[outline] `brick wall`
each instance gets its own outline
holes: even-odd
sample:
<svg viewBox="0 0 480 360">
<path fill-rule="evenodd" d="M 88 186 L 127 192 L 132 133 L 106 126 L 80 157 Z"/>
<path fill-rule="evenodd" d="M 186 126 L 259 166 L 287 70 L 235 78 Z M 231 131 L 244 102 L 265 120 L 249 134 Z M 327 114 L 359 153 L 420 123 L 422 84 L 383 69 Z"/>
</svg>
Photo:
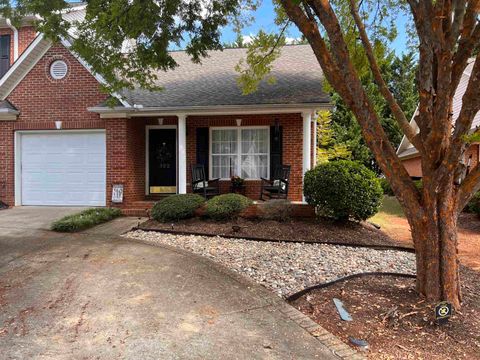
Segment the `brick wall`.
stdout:
<svg viewBox="0 0 480 360">
<path fill-rule="evenodd" d="M 292 166 L 291 175 L 291 183 L 289 193 L 289 198 L 293 201 L 302 201 L 302 165 L 303 131 L 301 114 L 269 114 L 267 115 L 241 115 L 219 116 L 189 116 L 187 119 L 187 180 L 189 192 L 191 190 L 191 175 L 190 171 L 191 165 L 196 163 L 196 127 L 202 127 L 225 126 L 236 126 L 236 119 L 242 118 L 242 126 L 275 126 L 275 119 L 279 120 L 280 124 L 283 128 L 283 163 Z M 246 186 L 246 195 L 254 199 L 258 199 L 260 194 L 260 181 L 247 181 Z M 229 192 L 230 181 L 221 181 L 221 192 Z"/>
<path fill-rule="evenodd" d="M 37 33 L 35 28 L 31 26 L 26 26 L 19 29 L 19 56 L 24 52 L 31 43 L 36 37 Z M 13 42 L 13 37 L 12 40 Z"/>
<path fill-rule="evenodd" d="M 0 121 L 0 200 L 10 205 L 14 205 L 14 171 L 13 167 L 14 161 L 14 139 L 13 132 L 14 124 L 10 122 Z"/>
<path fill-rule="evenodd" d="M 12 104 L 20 110 L 21 114 L 18 121 L 24 123 L 38 123 L 39 128 L 52 128 L 56 120 L 63 121 L 65 126 L 72 128 L 84 127 L 88 128 L 99 120 L 98 114 L 88 112 L 87 108 L 97 105 L 108 97 L 102 92 L 96 79 L 62 46 L 58 45 L 51 48 L 7 98 Z M 68 65 L 68 74 L 63 80 L 55 80 L 50 77 L 50 65 L 57 59 L 63 59 Z"/>
</svg>

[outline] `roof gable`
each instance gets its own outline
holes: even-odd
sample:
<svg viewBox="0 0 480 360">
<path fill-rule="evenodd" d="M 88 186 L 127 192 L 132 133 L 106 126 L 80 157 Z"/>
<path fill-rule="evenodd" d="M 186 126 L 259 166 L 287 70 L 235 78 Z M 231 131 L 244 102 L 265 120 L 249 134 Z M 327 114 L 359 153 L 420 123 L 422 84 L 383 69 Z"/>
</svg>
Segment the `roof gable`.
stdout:
<svg viewBox="0 0 480 360">
<path fill-rule="evenodd" d="M 43 34 L 39 34 L 35 39 L 8 71 L 0 80 L 0 100 L 5 100 L 20 83 L 33 68 L 42 58 L 53 45 L 52 41 L 45 38 Z M 83 60 L 80 56 L 71 50 L 71 44 L 67 40 L 62 39 L 61 43 L 92 76 L 102 85 L 106 85 L 106 82 L 101 75 L 94 73 L 90 65 Z M 130 107 L 130 104 L 119 95 L 115 93 L 111 95 L 118 99 L 124 107 Z"/>
</svg>

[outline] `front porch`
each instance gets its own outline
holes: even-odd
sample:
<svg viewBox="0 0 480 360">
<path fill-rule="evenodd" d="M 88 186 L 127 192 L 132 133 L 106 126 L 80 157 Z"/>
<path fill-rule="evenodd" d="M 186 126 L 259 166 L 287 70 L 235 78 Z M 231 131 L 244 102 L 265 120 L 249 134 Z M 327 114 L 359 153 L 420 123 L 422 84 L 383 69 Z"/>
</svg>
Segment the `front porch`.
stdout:
<svg viewBox="0 0 480 360">
<path fill-rule="evenodd" d="M 302 202 L 303 198 L 302 189 L 303 175 L 315 162 L 316 137 L 312 109 L 311 111 L 262 114 L 236 114 L 222 115 L 214 114 L 176 115 L 106 119 L 107 147 L 107 205 L 121 207 L 127 215 L 143 214 L 156 201 L 171 194 L 191 192 L 191 165 L 202 164 L 209 179 L 220 178 L 220 193 L 229 193 L 231 184 L 230 176 L 238 175 L 245 179 L 245 195 L 256 201 L 260 196 L 261 177 L 270 178 L 275 166 L 284 164 L 291 166 L 290 184 L 288 199 L 294 202 Z M 123 198 L 121 203 L 111 203 L 113 185 L 123 185 Z"/>
</svg>

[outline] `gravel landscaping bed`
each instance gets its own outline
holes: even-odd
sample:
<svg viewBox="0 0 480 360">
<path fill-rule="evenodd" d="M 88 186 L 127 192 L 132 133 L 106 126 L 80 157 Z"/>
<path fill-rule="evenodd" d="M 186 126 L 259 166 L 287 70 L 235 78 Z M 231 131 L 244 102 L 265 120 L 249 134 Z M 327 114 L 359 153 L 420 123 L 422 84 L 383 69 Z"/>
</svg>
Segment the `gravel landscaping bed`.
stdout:
<svg viewBox="0 0 480 360">
<path fill-rule="evenodd" d="M 274 243 L 250 241 L 240 239 L 216 238 L 197 236 L 181 236 L 136 230 L 125 235 L 125 237 L 153 244 L 174 246 L 209 258 L 237 272 L 247 276 L 283 297 L 286 297 L 307 287 L 337 279 L 352 274 L 366 272 L 395 272 L 411 274 L 415 274 L 415 255 L 410 253 L 388 250 L 377 250 L 319 244 L 291 243 Z"/>
</svg>

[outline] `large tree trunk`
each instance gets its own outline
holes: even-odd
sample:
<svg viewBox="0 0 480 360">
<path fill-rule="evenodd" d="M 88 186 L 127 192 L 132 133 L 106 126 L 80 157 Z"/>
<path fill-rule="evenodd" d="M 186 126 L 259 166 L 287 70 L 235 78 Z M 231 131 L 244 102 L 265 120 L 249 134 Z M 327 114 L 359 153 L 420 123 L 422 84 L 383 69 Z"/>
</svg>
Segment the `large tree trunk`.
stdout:
<svg viewBox="0 0 480 360">
<path fill-rule="evenodd" d="M 477 55 L 466 91 L 462 98 L 462 108 L 453 128 L 452 111 L 453 98 L 473 50 L 478 46 L 480 39 L 480 25 L 477 20 L 480 0 L 457 3 L 453 15 L 451 2 L 407 1 L 410 6 L 419 39 L 419 61 L 418 82 L 420 101 L 415 121 L 419 132 L 412 128 L 383 78 L 361 14 L 358 9 L 358 1 L 350 0 L 350 9 L 366 53 L 369 65 L 379 90 L 406 136 L 422 156 L 423 190 L 418 191 L 385 133 L 371 97 L 366 92 L 351 56 L 341 23 L 336 16 L 336 7 L 328 0 L 311 0 L 307 1 L 281 0 L 285 12 L 301 31 L 311 46 L 328 82 L 341 96 L 360 124 L 365 141 L 375 157 L 379 166 L 391 185 L 409 220 L 417 256 L 417 290 L 431 301 L 447 300 L 459 309 L 461 300 L 457 258 L 457 235 L 456 230 L 458 213 L 476 191 L 480 191 L 480 165 L 464 178 L 461 164 L 462 154 L 467 146 L 466 138 L 470 131 L 473 119 L 480 110 L 480 54 Z"/>
<path fill-rule="evenodd" d="M 453 185 L 440 186 L 436 181 L 430 182 L 426 176 L 423 193 L 423 204 L 424 216 L 420 218 L 409 217 L 409 221 L 416 252 L 417 276 L 417 291 L 431 301 L 450 301 L 455 308 L 459 309 L 461 301 L 459 274 L 457 240 L 457 225 L 458 213 L 453 194 L 454 190 Z"/>
</svg>

